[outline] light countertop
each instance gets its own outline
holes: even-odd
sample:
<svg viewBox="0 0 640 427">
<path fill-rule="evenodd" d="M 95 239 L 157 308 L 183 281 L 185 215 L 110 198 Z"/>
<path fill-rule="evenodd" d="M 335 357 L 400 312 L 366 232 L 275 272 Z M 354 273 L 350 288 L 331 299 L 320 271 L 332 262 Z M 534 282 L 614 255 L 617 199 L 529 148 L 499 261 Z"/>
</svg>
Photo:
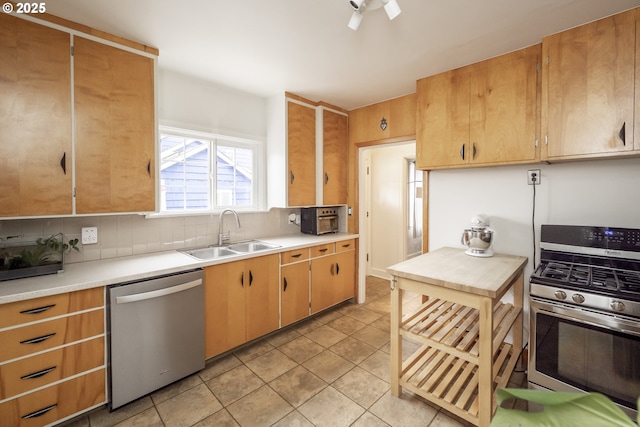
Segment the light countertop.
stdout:
<svg viewBox="0 0 640 427">
<path fill-rule="evenodd" d="M 199 260 L 176 250 L 77 263 L 65 264 L 64 271 L 56 274 L 5 281 L 0 282 L 0 304 L 62 293 L 139 280 L 161 275 L 165 275 L 218 264 L 282 252 L 320 244 L 335 242 L 356 238 L 357 234 L 340 233 L 318 236 L 299 234 L 261 238 L 257 240 L 278 245 L 281 247 L 252 253 L 233 255 L 211 260 Z"/>
<path fill-rule="evenodd" d="M 493 298 L 502 294 L 504 290 L 522 270 L 528 261 L 528 258 L 520 256 L 499 254 L 485 258 L 466 255 L 464 249 L 444 247 L 386 268 L 387 272 L 395 276 L 466 292 Z"/>
</svg>

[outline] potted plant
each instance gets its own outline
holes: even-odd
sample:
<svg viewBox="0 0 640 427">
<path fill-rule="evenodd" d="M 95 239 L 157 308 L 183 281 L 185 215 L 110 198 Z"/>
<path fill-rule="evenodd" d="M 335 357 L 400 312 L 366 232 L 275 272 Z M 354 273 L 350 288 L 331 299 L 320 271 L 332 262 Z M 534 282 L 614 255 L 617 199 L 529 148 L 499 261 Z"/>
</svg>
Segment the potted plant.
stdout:
<svg viewBox="0 0 640 427">
<path fill-rule="evenodd" d="M 56 273 L 63 270 L 64 253 L 68 253 L 73 250 L 79 251 L 78 245 L 78 239 L 72 239 L 65 242 L 63 234 L 59 233 L 48 237 L 41 237 L 34 241 L 28 241 L 20 240 L 19 236 L 9 236 L 5 238 L 0 238 L 0 281 Z"/>
</svg>

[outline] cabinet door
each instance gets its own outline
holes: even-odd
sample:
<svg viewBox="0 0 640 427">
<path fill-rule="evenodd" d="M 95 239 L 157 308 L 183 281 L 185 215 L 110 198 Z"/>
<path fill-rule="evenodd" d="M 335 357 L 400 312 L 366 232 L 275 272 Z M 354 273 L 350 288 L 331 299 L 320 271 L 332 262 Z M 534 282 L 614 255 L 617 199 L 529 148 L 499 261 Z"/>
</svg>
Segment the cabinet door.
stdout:
<svg viewBox="0 0 640 427">
<path fill-rule="evenodd" d="M 0 14 L 0 151 L 0 216 L 59 215 L 72 213 L 71 90 L 70 34 L 66 33 L 5 14 Z"/>
<path fill-rule="evenodd" d="M 349 112 L 349 140 L 356 143 L 374 141 L 385 139 L 390 137 L 390 126 L 381 126 L 381 122 L 383 118 L 387 121 L 389 120 L 391 105 L 389 102 L 383 102 L 360 108 Z"/>
<path fill-rule="evenodd" d="M 537 73 L 536 68 L 541 49 L 540 44 L 531 47 L 493 58 L 470 66 L 470 164 L 488 164 L 536 161 Z"/>
<path fill-rule="evenodd" d="M 417 82 L 416 154 L 416 166 L 420 169 L 428 169 L 434 167 L 447 167 L 466 165 L 470 158 L 469 135 L 469 115 L 470 103 L 469 96 L 470 82 L 468 66 L 422 79 Z"/>
<path fill-rule="evenodd" d="M 154 211 L 155 207 L 155 180 L 154 65 L 154 59 L 76 36 L 74 40 L 74 61 L 76 169 L 76 212 L 80 214 L 94 213 Z"/>
<path fill-rule="evenodd" d="M 335 257 L 336 268 L 335 269 L 336 273 L 335 280 L 337 281 L 336 288 L 337 288 L 336 295 L 336 303 L 344 301 L 354 297 L 355 295 L 355 251 L 347 251 L 336 254 Z"/>
<path fill-rule="evenodd" d="M 245 304 L 246 328 L 246 340 L 249 341 L 276 330 L 279 322 L 279 288 L 278 284 L 279 268 L 279 256 L 275 254 L 247 260 L 244 275 L 244 286 L 246 291 Z"/>
<path fill-rule="evenodd" d="M 205 268 L 205 357 L 209 358 L 242 344 L 245 342 L 245 288 L 243 283 L 244 267 L 244 261 L 236 261 L 212 266 Z"/>
<path fill-rule="evenodd" d="M 324 205 L 347 204 L 348 167 L 348 116 L 327 110 L 323 110 L 323 163 L 324 171 L 323 178 L 323 201 Z"/>
<path fill-rule="evenodd" d="M 334 286 L 335 264 L 334 255 L 311 260 L 311 313 L 314 314 L 334 304 L 336 291 Z"/>
<path fill-rule="evenodd" d="M 626 152 L 633 149 L 634 121 L 634 67 L 636 47 L 635 42 L 635 10 L 607 18 L 544 38 L 543 43 L 543 77 L 543 118 L 542 128 L 548 138 L 546 148 L 542 152 L 542 159 L 587 157 L 601 154 Z"/>
<path fill-rule="evenodd" d="M 287 144 L 288 166 L 288 206 L 311 206 L 316 204 L 316 112 L 315 108 L 302 105 L 295 102 L 287 101 Z"/>
<path fill-rule="evenodd" d="M 309 261 L 287 265 L 281 267 L 281 326 L 283 327 L 308 316 L 310 308 L 309 306 L 310 302 L 309 283 L 310 276 L 309 269 Z"/>
</svg>

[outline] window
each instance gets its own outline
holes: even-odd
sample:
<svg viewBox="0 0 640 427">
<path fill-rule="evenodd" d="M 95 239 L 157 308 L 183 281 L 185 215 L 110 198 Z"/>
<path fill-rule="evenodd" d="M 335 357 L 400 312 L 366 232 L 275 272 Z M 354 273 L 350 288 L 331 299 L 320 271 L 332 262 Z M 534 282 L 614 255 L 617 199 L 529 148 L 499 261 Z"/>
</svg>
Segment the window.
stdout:
<svg viewBox="0 0 640 427">
<path fill-rule="evenodd" d="M 160 132 L 160 212 L 167 213 L 194 212 L 208 212 L 228 208 L 243 210 L 255 210 L 260 208 L 258 181 L 262 181 L 257 176 L 262 149 L 261 142 L 212 134 L 206 134 L 161 127 Z"/>
</svg>

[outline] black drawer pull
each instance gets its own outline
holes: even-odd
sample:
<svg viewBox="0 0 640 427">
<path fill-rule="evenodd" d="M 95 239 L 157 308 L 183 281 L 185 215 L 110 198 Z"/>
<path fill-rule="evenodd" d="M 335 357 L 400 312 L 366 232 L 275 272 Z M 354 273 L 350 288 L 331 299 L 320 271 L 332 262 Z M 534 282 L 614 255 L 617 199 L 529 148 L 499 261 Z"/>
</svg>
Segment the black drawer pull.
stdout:
<svg viewBox="0 0 640 427">
<path fill-rule="evenodd" d="M 302 254 L 301 253 L 297 254 L 291 255 L 292 258 L 298 258 L 302 256 Z"/>
<path fill-rule="evenodd" d="M 56 304 L 52 304 L 50 305 L 44 306 L 36 308 L 20 311 L 21 314 L 38 314 L 48 310 L 56 306 Z"/>
<path fill-rule="evenodd" d="M 285 278 L 283 278 L 284 285 L 283 292 L 285 292 L 286 291 L 288 286 L 287 279 Z"/>
<path fill-rule="evenodd" d="M 26 340 L 19 342 L 22 344 L 36 344 L 44 341 L 56 335 L 56 333 L 53 333 L 39 337 Z"/>
<path fill-rule="evenodd" d="M 342 246 L 343 248 L 347 248 L 350 247 L 351 244 L 350 243 L 348 244 L 343 244 Z"/>
<path fill-rule="evenodd" d="M 336 274 L 339 275 L 339 265 L 340 264 L 336 263 Z"/>
<path fill-rule="evenodd" d="M 44 369 L 21 377 L 22 380 L 39 378 L 43 376 L 56 369 L 56 366 L 52 366 L 54 367 L 46 368 Z"/>
<path fill-rule="evenodd" d="M 26 415 L 22 416 L 23 419 L 27 419 L 34 418 L 41 416 L 45 414 L 51 410 L 57 407 L 57 403 L 36 411 Z"/>
<path fill-rule="evenodd" d="M 323 253 L 327 251 L 329 249 L 327 248 L 323 248 L 325 249 L 320 249 L 319 252 Z"/>
</svg>

